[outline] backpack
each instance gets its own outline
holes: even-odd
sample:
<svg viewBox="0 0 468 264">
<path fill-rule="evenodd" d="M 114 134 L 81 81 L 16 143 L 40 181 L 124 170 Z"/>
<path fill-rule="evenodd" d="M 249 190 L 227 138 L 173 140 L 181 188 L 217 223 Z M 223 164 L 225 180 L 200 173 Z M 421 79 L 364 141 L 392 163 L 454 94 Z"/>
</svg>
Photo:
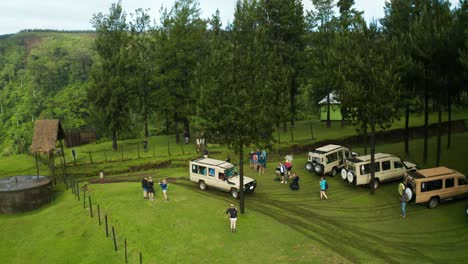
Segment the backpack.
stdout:
<svg viewBox="0 0 468 264">
<path fill-rule="evenodd" d="M 328 187 L 328 182 L 325 182 L 325 189 L 327 190 L 329 186 Z"/>
</svg>

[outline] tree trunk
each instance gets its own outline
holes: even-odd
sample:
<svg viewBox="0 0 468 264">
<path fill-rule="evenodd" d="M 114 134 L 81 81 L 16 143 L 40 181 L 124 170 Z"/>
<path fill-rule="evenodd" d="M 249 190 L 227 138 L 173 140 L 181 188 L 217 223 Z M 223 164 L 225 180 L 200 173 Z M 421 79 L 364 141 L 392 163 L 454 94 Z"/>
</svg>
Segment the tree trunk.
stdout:
<svg viewBox="0 0 468 264">
<path fill-rule="evenodd" d="M 176 142 L 176 144 L 179 144 L 180 142 L 179 125 L 178 122 L 177 113 L 174 113 L 174 130 Z"/>
<path fill-rule="evenodd" d="M 283 122 L 283 132 L 286 133 L 287 131 L 287 122 L 285 119 Z"/>
<path fill-rule="evenodd" d="M 295 102 L 296 88 L 297 90 L 296 85 L 295 76 L 292 76 L 292 80 L 290 96 L 290 111 L 291 117 L 290 122 L 291 127 L 294 127 L 295 123 L 295 115 L 296 109 L 295 110 L 296 105 Z"/>
<path fill-rule="evenodd" d="M 374 190 L 375 172 L 375 168 L 374 164 L 375 160 L 375 124 L 374 117 L 371 117 L 371 125 L 370 123 L 371 129 L 370 141 L 371 163 L 371 170 L 370 189 L 370 194 L 374 194 Z"/>
<path fill-rule="evenodd" d="M 447 149 L 449 149 L 451 145 L 451 120 L 452 122 L 451 115 L 451 95 L 449 91 L 448 94 L 447 106 L 448 114 L 448 123 L 447 140 Z"/>
<path fill-rule="evenodd" d="M 240 210 L 241 214 L 244 214 L 244 192 L 243 188 L 244 184 L 244 178 L 243 157 L 243 145 L 242 140 L 241 138 L 239 145 L 239 159 L 240 173 L 239 178 L 240 176 L 240 190 L 239 188 L 240 196 Z"/>
<path fill-rule="evenodd" d="M 363 124 L 363 131 L 364 147 L 364 155 L 367 155 L 368 144 L 367 125 L 368 124 Z"/>
<path fill-rule="evenodd" d="M 117 143 L 117 139 L 116 130 L 114 129 L 112 133 L 112 134 L 113 150 L 116 151 L 117 151 L 118 147 Z"/>
<path fill-rule="evenodd" d="M 439 104 L 438 117 L 438 124 L 437 143 L 437 147 L 436 162 L 436 166 L 437 168 L 440 164 L 441 150 L 441 144 L 442 126 L 442 108 L 441 104 Z"/>
<path fill-rule="evenodd" d="M 144 113 L 143 112 L 144 116 L 144 122 L 145 128 L 144 126 L 145 132 L 144 130 L 145 136 L 145 138 L 148 138 L 149 134 L 148 129 L 148 112 L 147 99 L 147 95 L 145 95 L 144 98 L 144 111 L 143 109 Z"/>
<path fill-rule="evenodd" d="M 428 149 L 428 128 L 429 116 L 428 118 L 429 112 L 429 97 L 428 93 L 427 80 L 425 84 L 424 97 L 424 134 L 423 159 L 423 163 L 425 164 L 427 163 Z"/>
<path fill-rule="evenodd" d="M 327 128 L 330 128 L 331 127 L 330 112 L 330 92 L 327 96 Z"/>
<path fill-rule="evenodd" d="M 190 134 L 190 127 L 188 118 L 184 118 L 184 123 L 183 121 L 184 127 L 184 131 L 185 131 Z"/>
<path fill-rule="evenodd" d="M 405 115 L 405 134 L 404 136 L 405 140 L 404 145 L 405 143 L 404 149 L 405 147 L 405 153 L 408 154 L 409 152 L 409 114 L 410 110 L 409 107 L 409 103 L 406 104 Z"/>
</svg>

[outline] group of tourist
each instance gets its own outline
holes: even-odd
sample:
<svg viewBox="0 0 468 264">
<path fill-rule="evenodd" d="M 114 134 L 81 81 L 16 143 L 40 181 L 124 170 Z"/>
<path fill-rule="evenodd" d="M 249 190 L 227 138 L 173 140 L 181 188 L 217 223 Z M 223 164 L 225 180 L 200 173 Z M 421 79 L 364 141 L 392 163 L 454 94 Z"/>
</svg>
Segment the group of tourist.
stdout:
<svg viewBox="0 0 468 264">
<path fill-rule="evenodd" d="M 299 190 L 299 177 L 296 173 L 292 173 L 292 159 L 293 161 L 292 155 L 287 155 L 284 162 L 280 162 L 275 171 L 276 176 L 275 180 L 280 181 L 281 184 L 288 184 L 288 180 L 292 181 L 290 185 L 291 190 L 295 191 Z M 319 182 L 320 190 L 320 199 L 324 198 L 328 200 L 328 197 L 326 193 L 328 186 L 325 176 L 322 176 Z"/>
<path fill-rule="evenodd" d="M 154 183 L 152 177 L 144 177 L 141 182 L 141 184 L 143 191 L 143 195 L 144 199 L 154 200 L 155 189 L 154 188 Z M 165 200 L 168 201 L 167 193 L 168 185 L 166 179 L 161 180 L 163 181 L 158 182 L 162 191 Z"/>
<path fill-rule="evenodd" d="M 261 150 L 257 148 L 257 149 L 258 150 L 254 151 L 253 150 L 249 152 L 249 161 L 250 167 L 251 169 L 255 169 L 258 173 L 258 175 L 264 174 L 267 162 L 267 153 L 265 149 Z"/>
</svg>

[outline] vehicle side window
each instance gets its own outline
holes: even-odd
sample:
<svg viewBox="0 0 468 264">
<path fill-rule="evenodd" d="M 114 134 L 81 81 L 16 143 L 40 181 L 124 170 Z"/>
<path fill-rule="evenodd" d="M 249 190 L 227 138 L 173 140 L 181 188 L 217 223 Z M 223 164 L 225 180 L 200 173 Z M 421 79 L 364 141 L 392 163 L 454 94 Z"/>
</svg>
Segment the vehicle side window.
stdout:
<svg viewBox="0 0 468 264">
<path fill-rule="evenodd" d="M 205 175 L 206 177 L 206 167 L 200 166 L 199 165 L 199 169 L 198 174 Z"/>
<path fill-rule="evenodd" d="M 196 165 L 192 165 L 192 173 L 198 173 L 198 166 Z"/>
<path fill-rule="evenodd" d="M 350 157 L 350 152 L 346 150 L 345 153 L 345 157 L 348 158 Z"/>
<path fill-rule="evenodd" d="M 458 186 L 462 186 L 467 184 L 467 182 L 466 178 L 462 177 L 460 178 L 458 178 Z"/>
<path fill-rule="evenodd" d="M 394 167 L 395 169 L 399 168 L 403 168 L 403 167 L 402 163 L 395 161 L 394 163 Z"/>
<path fill-rule="evenodd" d="M 213 168 L 209 168 L 209 176 L 212 176 L 212 178 L 215 174 L 215 169 Z"/>
<path fill-rule="evenodd" d="M 385 161 L 383 162 L 382 163 L 382 171 L 384 171 L 389 170 L 391 166 L 389 165 L 391 164 L 390 161 Z"/>
<path fill-rule="evenodd" d="M 327 164 L 330 163 L 334 162 L 334 161 L 338 160 L 338 153 L 336 152 L 331 154 L 330 154 L 326 156 Z"/>
<path fill-rule="evenodd" d="M 371 169 L 370 162 L 369 164 L 361 165 L 360 168 L 361 175 L 363 175 L 371 173 Z M 375 162 L 374 164 L 375 172 L 379 172 L 380 170 L 380 162 Z"/>
<path fill-rule="evenodd" d="M 447 178 L 449 179 L 445 179 L 445 188 L 449 188 L 454 187 L 454 178 Z"/>
<path fill-rule="evenodd" d="M 218 173 L 218 179 L 223 180 L 225 180 L 225 174 L 223 173 Z"/>
<path fill-rule="evenodd" d="M 421 185 L 421 192 L 426 192 L 435 190 L 439 190 L 442 189 L 442 179 L 438 180 L 435 180 L 426 182 L 422 182 Z"/>
</svg>

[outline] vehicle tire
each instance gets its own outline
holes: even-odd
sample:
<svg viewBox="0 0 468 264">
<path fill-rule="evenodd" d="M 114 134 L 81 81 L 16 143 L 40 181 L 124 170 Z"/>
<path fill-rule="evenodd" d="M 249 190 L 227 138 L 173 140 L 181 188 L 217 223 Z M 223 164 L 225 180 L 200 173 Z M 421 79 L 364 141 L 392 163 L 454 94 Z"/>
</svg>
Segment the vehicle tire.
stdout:
<svg viewBox="0 0 468 264">
<path fill-rule="evenodd" d="M 312 162 L 308 161 L 307 163 L 306 161 L 305 168 L 306 170 L 310 172 L 313 172 L 314 168 L 314 166 Z"/>
<path fill-rule="evenodd" d="M 438 206 L 440 202 L 439 197 L 433 197 L 429 200 L 428 204 L 428 208 L 432 209 Z"/>
<path fill-rule="evenodd" d="M 315 164 L 314 167 L 314 172 L 319 175 L 322 175 L 324 172 L 324 166 L 321 164 Z"/>
<path fill-rule="evenodd" d="M 349 183 L 354 183 L 355 179 L 355 175 L 350 171 L 348 171 L 347 175 L 347 179 Z"/>
<path fill-rule="evenodd" d="M 347 173 L 348 173 L 346 169 L 343 168 L 341 171 L 341 177 L 343 181 L 346 181 L 347 177 Z"/>
<path fill-rule="evenodd" d="M 231 194 L 234 199 L 239 199 L 240 197 L 239 191 L 235 188 L 232 188 L 231 190 Z"/>
<path fill-rule="evenodd" d="M 378 188 L 380 184 L 379 179 L 377 178 L 375 178 L 373 184 L 373 186 L 374 190 L 378 189 Z"/>
<path fill-rule="evenodd" d="M 207 187 L 204 181 L 199 181 L 199 188 L 203 191 L 204 191 L 208 188 Z"/>
<path fill-rule="evenodd" d="M 333 167 L 331 172 L 331 176 L 334 177 L 337 173 L 337 168 L 335 167 Z"/>
</svg>

